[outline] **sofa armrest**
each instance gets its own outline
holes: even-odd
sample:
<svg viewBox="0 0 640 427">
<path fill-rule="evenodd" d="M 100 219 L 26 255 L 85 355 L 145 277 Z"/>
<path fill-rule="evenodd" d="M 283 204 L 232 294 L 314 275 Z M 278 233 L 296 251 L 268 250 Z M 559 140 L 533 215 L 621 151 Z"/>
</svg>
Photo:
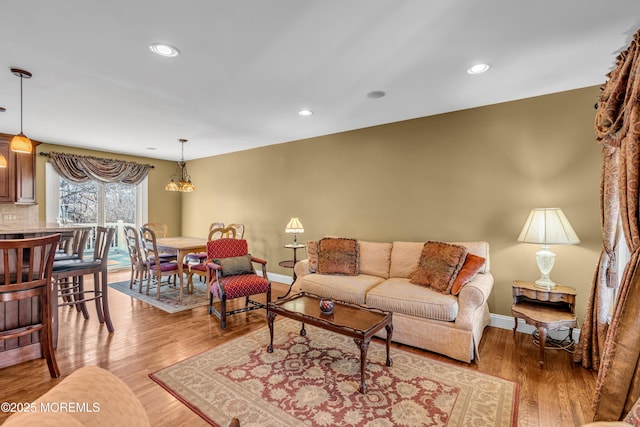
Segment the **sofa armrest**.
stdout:
<svg viewBox="0 0 640 427">
<path fill-rule="evenodd" d="M 477 274 L 473 280 L 463 286 L 458 296 L 458 314 L 455 321 L 455 327 L 459 329 L 472 331 L 477 309 L 481 307 L 488 299 L 493 287 L 494 279 L 491 273 L 487 273 Z"/>
<path fill-rule="evenodd" d="M 302 277 L 304 276 L 312 273 L 309 268 L 309 261 L 308 259 L 304 259 L 296 262 L 294 266 L 294 270 L 296 277 Z"/>
</svg>

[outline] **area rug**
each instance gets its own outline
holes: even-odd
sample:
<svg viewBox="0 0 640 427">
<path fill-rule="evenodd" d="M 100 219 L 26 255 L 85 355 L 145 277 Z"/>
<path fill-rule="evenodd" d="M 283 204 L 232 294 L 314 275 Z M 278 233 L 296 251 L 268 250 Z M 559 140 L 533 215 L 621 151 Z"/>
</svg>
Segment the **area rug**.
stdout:
<svg viewBox="0 0 640 427">
<path fill-rule="evenodd" d="M 146 284 L 143 288 L 143 293 L 138 292 L 138 286 L 134 285 L 133 289 L 129 289 L 129 281 L 108 284 L 111 288 L 158 308 L 169 313 L 175 313 L 197 307 L 208 305 L 208 292 L 205 285 L 196 283 L 194 287 L 194 292 L 190 294 L 183 290 L 183 295 L 182 302 L 179 301 L 179 296 L 178 287 L 174 287 L 163 282 L 161 290 L 160 299 L 157 299 L 156 286 L 152 285 L 148 295 L 146 295 Z"/>
<path fill-rule="evenodd" d="M 391 348 L 392 368 L 385 365 L 385 345 L 373 340 L 368 351 L 366 377 L 368 389 L 366 395 L 358 392 L 360 377 L 359 350 L 352 339 L 308 325 L 306 337 L 299 336 L 300 323 L 289 319 L 275 321 L 274 352 L 270 354 L 266 350 L 269 340 L 269 329 L 265 327 L 149 375 L 155 381 L 212 425 L 225 426 L 231 418 L 237 417 L 243 427 L 256 426 L 408 426 L 515 426 L 517 422 L 517 383 L 480 373 L 473 370 L 437 361 L 399 349 Z"/>
</svg>

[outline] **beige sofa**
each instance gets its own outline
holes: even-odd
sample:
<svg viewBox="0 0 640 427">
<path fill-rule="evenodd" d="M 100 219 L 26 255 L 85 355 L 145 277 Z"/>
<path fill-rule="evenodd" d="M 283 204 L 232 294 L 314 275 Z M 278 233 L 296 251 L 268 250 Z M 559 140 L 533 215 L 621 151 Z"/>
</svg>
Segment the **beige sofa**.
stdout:
<svg viewBox="0 0 640 427">
<path fill-rule="evenodd" d="M 310 269 L 309 259 L 301 260 L 294 266 L 297 277 L 291 292 L 303 291 L 334 299 L 393 311 L 393 341 L 432 351 L 468 363 L 475 359 L 479 359 L 478 348 L 484 329 L 489 323 L 489 310 L 487 301 L 492 290 L 494 280 L 490 270 L 488 242 L 454 242 L 467 248 L 469 253 L 485 258 L 486 262 L 477 275 L 462 288 L 458 296 L 440 293 L 423 286 L 410 283 L 410 277 L 417 268 L 425 242 L 402 242 L 384 243 L 359 241 L 359 274 L 352 276 L 317 274 Z M 384 338 L 387 333 L 383 330 L 379 335 Z"/>
</svg>

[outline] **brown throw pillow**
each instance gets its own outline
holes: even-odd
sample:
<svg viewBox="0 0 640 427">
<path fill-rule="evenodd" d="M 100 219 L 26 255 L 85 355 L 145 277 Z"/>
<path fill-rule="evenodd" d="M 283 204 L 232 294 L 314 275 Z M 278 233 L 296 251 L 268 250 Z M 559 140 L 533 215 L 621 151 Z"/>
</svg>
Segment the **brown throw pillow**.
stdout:
<svg viewBox="0 0 640 427">
<path fill-rule="evenodd" d="M 213 259 L 213 262 L 221 266 L 222 270 L 222 276 L 229 276 L 245 274 L 253 274 L 255 271 L 251 261 L 251 254 L 241 256 L 224 258 L 217 259 Z"/>
<path fill-rule="evenodd" d="M 486 260 L 485 258 L 475 255 L 471 253 L 468 253 L 465 261 L 463 266 L 459 272 L 453 283 L 451 290 L 452 295 L 458 295 L 463 286 L 471 281 L 477 274 L 484 265 Z"/>
<path fill-rule="evenodd" d="M 356 239 L 340 238 L 322 238 L 318 244 L 318 262 L 317 273 L 325 274 L 358 275 L 358 245 Z"/>
<path fill-rule="evenodd" d="M 430 241 L 424 244 L 417 270 L 413 273 L 410 279 L 411 283 L 422 285 L 444 294 L 450 293 L 454 281 L 464 262 L 467 255 L 467 249 L 462 246 L 449 244 L 442 242 L 434 242 Z"/>
</svg>

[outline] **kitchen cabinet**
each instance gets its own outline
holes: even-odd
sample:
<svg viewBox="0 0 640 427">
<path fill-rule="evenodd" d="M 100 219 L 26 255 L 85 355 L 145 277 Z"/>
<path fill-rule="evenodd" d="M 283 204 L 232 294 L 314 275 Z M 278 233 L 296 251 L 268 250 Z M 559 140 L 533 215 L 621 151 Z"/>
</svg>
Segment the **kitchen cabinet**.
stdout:
<svg viewBox="0 0 640 427">
<path fill-rule="evenodd" d="M 15 153 L 10 151 L 9 146 L 12 135 L 4 134 L 0 134 L 0 154 L 4 155 L 7 160 L 8 166 L 5 168 L 0 168 L 0 203 L 32 204 L 36 204 L 36 152 L 35 147 L 40 143 L 32 140 L 34 147 L 33 153 Z"/>
</svg>

